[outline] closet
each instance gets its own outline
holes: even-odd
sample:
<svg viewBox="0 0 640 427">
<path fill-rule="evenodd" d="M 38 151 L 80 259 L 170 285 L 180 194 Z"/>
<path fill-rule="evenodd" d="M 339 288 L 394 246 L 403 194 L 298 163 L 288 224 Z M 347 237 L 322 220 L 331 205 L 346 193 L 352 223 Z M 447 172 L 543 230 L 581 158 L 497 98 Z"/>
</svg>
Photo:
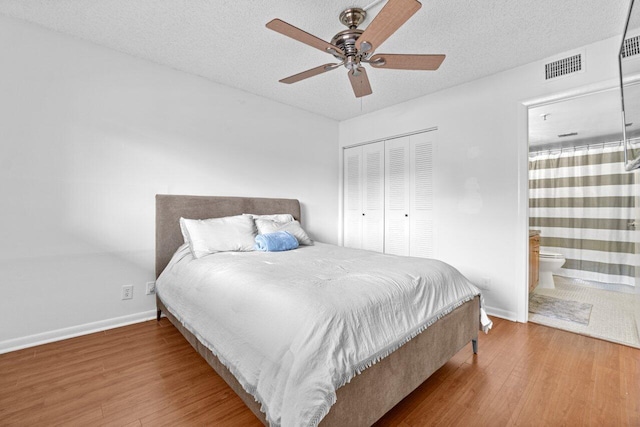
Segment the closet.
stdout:
<svg viewBox="0 0 640 427">
<path fill-rule="evenodd" d="M 384 141 L 346 149 L 344 153 L 344 246 L 383 252 L 384 248 Z"/>
<path fill-rule="evenodd" d="M 429 131 L 344 149 L 343 169 L 344 195 L 343 225 L 345 246 L 407 256 L 434 257 L 433 151 L 435 144 L 436 131 Z"/>
</svg>

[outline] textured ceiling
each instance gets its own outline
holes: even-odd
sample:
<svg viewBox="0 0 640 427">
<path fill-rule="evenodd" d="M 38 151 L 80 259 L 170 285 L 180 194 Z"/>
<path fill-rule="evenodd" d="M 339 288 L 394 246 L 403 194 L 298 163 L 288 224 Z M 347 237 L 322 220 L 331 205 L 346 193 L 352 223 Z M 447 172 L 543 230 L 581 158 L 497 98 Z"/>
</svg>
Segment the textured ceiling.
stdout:
<svg viewBox="0 0 640 427">
<path fill-rule="evenodd" d="M 535 107 L 529 109 L 529 141 L 531 149 L 557 147 L 566 147 L 579 144 L 615 141 L 621 139 L 622 134 L 620 94 L 618 90 L 609 90 Z M 578 134 L 564 137 L 558 136 L 572 133 Z"/>
<path fill-rule="evenodd" d="M 530 150 L 564 147 L 588 144 L 618 141 L 622 139 L 622 120 L 620 90 L 612 89 L 534 107 L 528 110 L 529 136 Z M 640 84 L 636 84 L 625 87 L 625 109 L 627 128 L 627 137 L 638 137 L 640 133 Z M 577 134 L 562 137 L 558 135 Z M 634 58 L 637 62 L 640 58 Z"/>
<path fill-rule="evenodd" d="M 360 99 L 354 97 L 345 69 L 341 68 L 292 85 L 281 84 L 277 80 L 319 65 L 333 61 L 333 57 L 267 29 L 264 24 L 276 17 L 328 41 L 336 33 L 344 28 L 337 18 L 342 9 L 353 6 L 366 7 L 374 0 L 257 1 L 235 0 L 0 0 L 0 13 L 28 21 L 139 57 L 335 119 L 343 120 L 550 56 L 622 33 L 628 2 L 620 0 L 494 0 L 480 1 L 422 0 L 423 7 L 377 50 L 382 53 L 444 53 L 448 57 L 437 72 L 367 69 L 374 94 Z M 370 8 L 364 28 L 382 7 L 383 3 Z"/>
</svg>

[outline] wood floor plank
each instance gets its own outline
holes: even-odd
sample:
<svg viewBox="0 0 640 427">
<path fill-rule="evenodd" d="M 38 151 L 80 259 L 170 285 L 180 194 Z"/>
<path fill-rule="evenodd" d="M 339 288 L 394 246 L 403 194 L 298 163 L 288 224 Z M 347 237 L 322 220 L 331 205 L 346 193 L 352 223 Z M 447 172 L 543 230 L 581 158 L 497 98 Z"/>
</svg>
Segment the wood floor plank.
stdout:
<svg viewBox="0 0 640 427">
<path fill-rule="evenodd" d="M 447 417 L 449 411 L 446 406 L 453 407 L 458 405 L 458 401 L 463 392 L 465 383 L 474 375 L 474 370 L 473 365 L 464 363 L 442 383 L 437 386 L 435 391 L 420 401 L 419 405 L 404 418 L 404 421 L 411 426 L 416 426 L 427 425 L 431 423 L 440 424 L 443 419 Z"/>
<path fill-rule="evenodd" d="M 456 421 L 452 416 L 459 417 L 474 400 L 474 396 L 479 396 L 478 391 L 483 392 L 483 381 L 487 378 L 484 374 L 494 363 L 499 356 L 501 348 L 503 352 L 511 344 L 512 330 L 504 329 L 502 333 L 487 335 L 480 335 L 479 340 L 479 345 L 482 349 L 480 355 L 469 358 L 466 363 L 462 365 L 448 378 L 446 382 L 439 386 L 437 392 L 424 399 L 420 403 L 404 420 L 410 425 L 424 425 L 428 423 L 452 423 Z M 460 409 L 454 413 L 447 407 L 454 404 Z M 504 328 L 498 321 L 494 326 L 497 332 Z M 492 382 L 493 386 L 498 388 L 500 380 Z M 487 395 L 482 393 L 483 397 Z"/>
<path fill-rule="evenodd" d="M 168 426 L 185 425 L 212 425 L 235 426 L 262 426 L 262 423 L 248 410 L 244 404 L 237 396 L 228 394 L 226 399 L 219 400 L 214 396 L 210 395 L 206 395 L 199 399 L 195 399 L 187 404 L 174 410 L 160 418 L 156 418 L 150 422 L 143 420 L 143 425 L 164 425 Z M 212 406 L 220 409 L 211 414 L 210 408 Z"/>
<path fill-rule="evenodd" d="M 513 372 L 506 389 L 499 394 L 496 398 L 497 400 L 508 395 L 509 386 L 513 386 L 512 390 L 519 390 L 520 394 L 516 396 L 512 396 L 506 397 L 514 404 L 513 411 L 509 418 L 507 425 L 518 425 L 526 422 L 526 418 L 520 416 L 523 411 L 531 412 L 531 401 L 537 397 L 535 395 L 539 389 L 537 385 L 540 378 L 543 374 L 545 369 L 545 362 L 550 343 L 557 331 L 551 328 L 543 327 L 531 327 L 532 324 L 520 325 L 520 328 L 525 328 L 528 337 L 528 341 L 525 354 L 521 355 L 520 360 Z"/>
<path fill-rule="evenodd" d="M 627 425 L 640 426 L 640 374 L 636 374 L 634 375 L 625 375 L 622 380 L 622 393 L 626 398 L 626 406 L 624 410 L 627 419 L 623 419 Z"/>
<path fill-rule="evenodd" d="M 484 369 L 479 368 L 479 374 L 471 381 L 466 386 L 467 389 L 461 397 L 465 407 L 469 408 L 468 414 L 471 416 L 479 414 L 483 408 L 491 401 L 493 397 L 503 386 L 520 361 L 522 353 L 527 341 L 525 336 L 518 333 L 519 328 L 512 328 L 500 334 L 505 338 L 501 341 L 494 344 L 497 350 L 495 356 L 486 365 Z M 484 354 L 480 354 L 475 357 L 474 361 L 484 360 Z"/>
<path fill-rule="evenodd" d="M 633 348 L 625 346 L 620 346 L 619 352 L 620 358 L 620 368 L 621 372 L 633 375 L 640 375 L 640 352 Z"/>
<path fill-rule="evenodd" d="M 516 362 L 502 386 L 485 405 L 491 407 L 492 411 L 481 410 L 476 421 L 480 425 L 506 425 L 520 413 L 540 373 L 543 369 L 543 352 L 538 348 L 532 348 L 530 343 L 536 339 L 543 340 L 549 336 L 543 329 L 531 329 L 523 324 L 508 325 L 516 331 L 517 342 L 521 342 L 521 345 L 515 345 L 507 352 Z"/>
<path fill-rule="evenodd" d="M 170 410 L 175 407 L 181 407 L 193 400 L 217 392 L 229 393 L 228 388 L 221 379 L 212 378 L 209 366 L 200 365 L 189 369 L 194 376 L 190 375 L 176 381 L 165 382 L 163 378 L 148 384 L 140 384 L 137 388 L 130 389 L 130 393 L 123 393 L 116 396 L 110 396 L 102 405 L 105 420 L 114 421 L 140 419 L 142 423 L 146 418 Z"/>
<path fill-rule="evenodd" d="M 259 426 L 260 422 L 225 383 L 206 363 L 166 319 L 128 326 L 72 339 L 0 355 L 0 426 L 50 425 L 149 426 L 174 425 Z M 495 318 L 494 330 L 479 337 L 479 355 L 473 355 L 469 344 L 379 421 L 376 426 L 394 426 L 477 425 L 482 426 L 535 425 L 607 425 L 640 426 L 640 350 L 622 346 L 533 324 L 520 324 Z"/>
<path fill-rule="evenodd" d="M 594 367 L 594 386 L 592 390 L 591 397 L 592 403 L 589 408 L 588 416 L 591 422 L 595 425 L 622 425 L 622 419 L 627 418 L 623 411 L 626 409 L 626 402 L 620 398 L 621 380 L 619 371 L 600 366 Z"/>
</svg>

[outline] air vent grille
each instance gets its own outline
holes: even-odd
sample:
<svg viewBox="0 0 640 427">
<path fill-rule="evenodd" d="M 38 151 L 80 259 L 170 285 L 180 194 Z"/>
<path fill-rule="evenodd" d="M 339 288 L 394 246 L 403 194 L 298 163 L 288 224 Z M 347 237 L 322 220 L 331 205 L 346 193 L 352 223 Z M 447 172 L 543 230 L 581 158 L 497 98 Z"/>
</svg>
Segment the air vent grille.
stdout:
<svg viewBox="0 0 640 427">
<path fill-rule="evenodd" d="M 640 52 L 640 35 L 625 39 L 622 50 L 622 57 L 625 58 L 636 55 Z"/>
<path fill-rule="evenodd" d="M 577 54 L 572 56 L 555 61 L 545 64 L 545 80 L 547 80 L 562 76 L 576 72 L 582 71 L 583 65 L 582 54 Z"/>
</svg>

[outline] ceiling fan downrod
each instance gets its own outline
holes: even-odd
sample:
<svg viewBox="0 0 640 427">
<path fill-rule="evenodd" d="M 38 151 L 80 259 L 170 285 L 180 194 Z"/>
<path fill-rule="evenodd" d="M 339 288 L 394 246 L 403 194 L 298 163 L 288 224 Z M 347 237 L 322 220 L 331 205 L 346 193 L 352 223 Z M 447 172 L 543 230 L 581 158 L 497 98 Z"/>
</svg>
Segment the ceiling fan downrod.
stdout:
<svg viewBox="0 0 640 427">
<path fill-rule="evenodd" d="M 356 46 L 356 42 L 364 31 L 357 28 L 366 18 L 366 11 L 359 8 L 350 8 L 343 11 L 339 17 L 340 22 L 349 28 L 338 33 L 332 38 L 331 43 L 341 50 L 345 58 L 339 58 L 343 60 L 343 65 L 349 70 L 357 72 L 361 60 L 367 57 L 361 53 Z M 338 58 L 336 54 L 333 55 Z"/>
</svg>

